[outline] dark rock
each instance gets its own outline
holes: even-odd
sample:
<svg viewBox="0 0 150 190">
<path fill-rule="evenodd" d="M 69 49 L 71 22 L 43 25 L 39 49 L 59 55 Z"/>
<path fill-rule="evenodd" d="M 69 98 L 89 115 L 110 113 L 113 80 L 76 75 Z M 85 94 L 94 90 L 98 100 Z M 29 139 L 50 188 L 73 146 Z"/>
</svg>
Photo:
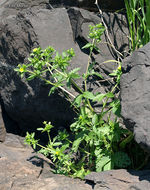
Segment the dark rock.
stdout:
<svg viewBox="0 0 150 190">
<path fill-rule="evenodd" d="M 123 74 L 121 78 L 121 85 L 120 83 L 121 89 L 121 113 L 123 117 L 126 127 L 132 131 L 133 131 L 135 138 L 136 141 L 146 150 L 150 152 L 150 116 L 149 118 L 150 110 L 150 87 L 149 83 L 150 79 L 150 43 L 148 43 L 148 44 L 136 51 L 130 56 L 124 60 L 123 67 Z"/>
<path fill-rule="evenodd" d="M 94 172 L 93 172 L 85 177 L 85 180 L 93 182 L 94 186 L 93 190 L 131 190 L 148 190 L 150 187 L 150 170 L 140 171 L 128 171 L 124 169 L 119 169 L 121 170 L 112 170 L 98 173 Z"/>
<path fill-rule="evenodd" d="M 6 131 L 3 119 L 2 113 L 1 104 L 0 105 L 0 142 L 3 142 L 5 140 L 6 132 Z"/>
<path fill-rule="evenodd" d="M 98 9 L 96 5 L 95 4 L 95 0 L 60 0 L 54 1 L 56 0 L 50 0 L 50 4 L 54 7 L 58 7 L 57 8 L 61 6 L 67 7 L 74 6 L 78 7 L 92 11 L 98 11 Z M 101 9 L 107 11 L 105 10 L 109 11 L 113 11 L 118 10 L 125 8 L 124 1 L 122 0 L 117 1 L 115 0 L 98 0 L 98 3 Z"/>
<path fill-rule="evenodd" d="M 91 186 L 82 181 L 78 180 L 75 180 L 64 176 L 53 174 L 51 171 L 50 165 L 51 161 L 47 159 L 43 156 L 40 154 L 36 154 L 32 149 L 27 146 L 23 146 L 23 140 L 25 139 L 18 137 L 20 136 L 9 134 L 7 134 L 5 143 L 1 143 L 0 146 L 0 189 L 3 190 L 9 190 L 7 189 L 16 190 L 59 190 L 63 189 L 68 190 L 72 189 L 73 190 L 79 189 L 80 190 L 92 190 Z"/>
<path fill-rule="evenodd" d="M 60 52 L 67 49 L 72 48 L 75 50 L 76 56 L 71 64 L 71 68 L 79 67 L 81 68 L 80 73 L 85 72 L 88 58 L 88 52 L 84 51 L 81 49 L 89 40 L 87 36 L 89 29 L 88 24 L 99 23 L 101 20 L 98 14 L 76 8 L 71 8 L 67 10 L 64 8 L 50 9 L 48 0 L 24 1 L 17 1 L 13 0 L 7 1 L 3 0 L 0 4 L 0 23 L 0 30 L 1 28 L 0 37 L 0 94 L 4 107 L 4 109 L 10 118 L 16 122 L 23 134 L 27 131 L 31 131 L 34 130 L 41 125 L 44 120 L 53 122 L 51 123 L 57 127 L 62 126 L 67 127 L 72 121 L 75 116 L 74 111 L 70 108 L 70 104 L 59 91 L 48 98 L 48 94 L 50 87 L 46 85 L 41 81 L 37 79 L 27 83 L 23 78 L 22 81 L 18 75 L 14 72 L 14 68 L 20 63 L 25 63 L 29 54 L 34 47 L 41 46 L 43 49 L 50 45 Z M 117 49 L 123 52 L 128 48 L 128 40 L 126 34 L 128 31 L 126 25 L 122 25 L 123 29 L 120 24 L 124 23 L 125 15 L 109 13 L 104 15 L 112 41 L 118 44 Z M 106 43 L 100 45 L 101 53 L 99 56 L 95 53 L 94 57 L 98 64 L 109 59 L 113 59 L 117 56 Z M 108 75 L 116 66 L 116 64 L 108 63 L 98 65 L 98 71 L 103 73 L 104 78 L 110 77 Z M 91 86 L 89 85 L 90 90 L 95 89 L 99 91 L 104 92 L 111 88 L 112 82 L 106 82 L 105 86 L 98 83 L 93 83 Z M 102 36 L 103 42 L 107 41 L 105 35 Z M 82 85 L 82 80 L 78 82 Z"/>
<path fill-rule="evenodd" d="M 138 183 L 133 184 L 127 189 L 130 190 L 146 190 L 150 189 L 150 185 L 149 181 L 146 181 L 144 180 Z"/>
</svg>

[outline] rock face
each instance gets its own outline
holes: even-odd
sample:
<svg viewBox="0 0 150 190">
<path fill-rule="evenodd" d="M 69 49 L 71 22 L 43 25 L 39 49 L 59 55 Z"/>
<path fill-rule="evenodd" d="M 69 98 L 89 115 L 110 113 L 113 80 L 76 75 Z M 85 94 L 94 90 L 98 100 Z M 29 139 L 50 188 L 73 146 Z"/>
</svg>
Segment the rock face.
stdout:
<svg viewBox="0 0 150 190">
<path fill-rule="evenodd" d="M 6 132 L 6 131 L 3 118 L 2 113 L 1 104 L 0 107 L 0 142 L 3 142 L 5 140 Z"/>
<path fill-rule="evenodd" d="M 118 170 L 114 170 L 102 172 L 99 173 L 93 172 L 85 177 L 86 180 L 89 181 L 93 182 L 95 184 L 93 189 L 96 190 L 136 190 L 146 190 L 150 189 L 150 180 L 149 182 L 150 174 L 150 170 L 140 171 L 129 171 L 122 169 Z"/>
<path fill-rule="evenodd" d="M 86 176 L 84 181 L 63 176 L 54 174 L 52 172 L 51 165 L 51 161 L 40 154 L 36 154 L 30 147 L 24 145 L 24 138 L 16 135 L 11 134 L 7 134 L 6 139 L 4 143 L 0 143 L 0 190 L 9 190 L 7 189 L 16 190 L 76 190 L 121 190 L 150 190 L 150 170 L 140 171 L 128 171 L 123 169 L 119 170 L 106 171 L 99 173 L 93 172 L 87 176 Z"/>
<path fill-rule="evenodd" d="M 16 190 L 64 190 L 77 190 L 75 189 L 84 190 L 92 190 L 92 187 L 84 182 L 79 180 L 74 180 L 70 178 L 64 176 L 58 175 L 56 175 L 51 172 L 50 165 L 50 160 L 47 159 L 43 156 L 39 154 L 33 153 L 32 149 L 28 147 L 25 147 L 23 143 L 24 139 L 16 135 L 8 134 L 7 134 L 5 143 L 0 143 L 0 189 L 3 190 L 9 190 L 7 189 Z"/>
<path fill-rule="evenodd" d="M 121 105 L 122 109 L 121 113 L 124 119 L 124 121 L 126 125 L 126 127 L 133 131 L 133 132 L 135 136 L 135 140 L 146 150 L 150 152 L 150 126 L 149 128 L 150 122 L 150 84 L 149 86 L 150 78 L 150 43 L 147 44 L 147 45 L 134 52 L 133 54 L 124 60 L 123 67 L 123 74 L 121 78 Z"/>
<path fill-rule="evenodd" d="M 9 117 L 15 121 L 23 133 L 34 130 L 41 125 L 43 121 L 51 121 L 56 127 L 61 126 L 69 126 L 75 116 L 74 112 L 70 107 L 70 103 L 66 100 L 62 94 L 57 92 L 48 98 L 48 93 L 51 88 L 38 79 L 27 83 L 25 80 L 21 80 L 19 76 L 14 72 L 14 68 L 20 63 L 25 63 L 32 49 L 39 46 L 45 48 L 50 45 L 60 52 L 67 49 L 72 48 L 75 50 L 76 56 L 71 64 L 71 68 L 79 67 L 81 68 L 80 73 L 85 72 L 88 58 L 88 52 L 81 49 L 89 40 L 87 37 L 89 29 L 88 24 L 95 24 L 101 22 L 99 15 L 82 9 L 74 8 L 67 9 L 63 8 L 52 9 L 48 0 L 33 0 L 29 1 L 21 0 L 16 1 L 14 0 L 4 0 L 0 2 L 0 82 L 0 94 L 5 110 Z M 125 21 L 125 17 L 122 15 L 109 13 L 104 15 L 112 41 L 116 44 L 116 48 L 123 53 L 127 49 L 128 45 L 127 35 L 128 31 Z M 100 45 L 101 53 L 99 57 L 95 53 L 95 58 L 99 64 L 100 63 L 109 59 L 114 59 L 116 55 L 113 50 L 104 43 Z M 102 64 L 98 67 L 99 71 L 103 73 L 105 79 L 108 75 L 113 70 L 116 65 L 109 63 L 107 64 Z M 106 88 L 99 85 L 90 87 L 91 88 L 100 88 L 98 89 L 104 92 Z M 107 89 L 111 87 L 112 83 L 107 81 L 106 84 Z M 105 34 L 102 40 L 107 41 Z"/>
<path fill-rule="evenodd" d="M 95 4 L 95 0 L 87 0 L 89 1 L 85 0 L 58 0 L 57 2 L 54 0 L 50 0 L 50 4 L 55 7 L 65 6 L 66 7 L 74 6 L 86 9 L 92 11 L 98 11 L 98 10 Z M 101 9 L 103 10 L 112 11 L 119 10 L 125 7 L 124 5 L 124 1 L 122 0 L 117 1 L 115 0 L 98 0 L 98 3 Z"/>
</svg>

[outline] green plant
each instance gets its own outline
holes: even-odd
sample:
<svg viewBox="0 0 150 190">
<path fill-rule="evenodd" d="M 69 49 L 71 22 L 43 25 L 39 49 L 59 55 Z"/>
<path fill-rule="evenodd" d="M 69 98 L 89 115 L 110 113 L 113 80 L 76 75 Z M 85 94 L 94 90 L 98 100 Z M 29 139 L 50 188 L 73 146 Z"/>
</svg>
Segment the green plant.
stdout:
<svg viewBox="0 0 150 190">
<path fill-rule="evenodd" d="M 125 4 L 126 8 L 128 21 L 129 25 L 130 36 L 131 46 L 131 50 L 133 51 L 141 47 L 150 41 L 150 1 L 148 0 L 125 0 Z"/>
<path fill-rule="evenodd" d="M 27 133 L 26 138 L 26 143 L 33 146 L 33 148 L 40 147 L 40 152 L 50 157 L 55 165 L 55 172 L 60 174 L 69 175 L 82 178 L 91 171 L 98 171 L 98 172 L 115 168 L 122 168 L 130 166 L 130 159 L 124 151 L 125 146 L 128 142 L 128 135 L 130 134 L 127 130 L 120 127 L 118 118 L 120 114 L 120 102 L 115 95 L 115 91 L 118 86 L 120 81 L 120 77 L 122 73 L 121 68 L 121 63 L 115 61 L 118 65 L 117 69 L 111 74 L 117 82 L 110 92 L 103 94 L 99 92 L 94 94 L 88 90 L 87 84 L 89 77 L 94 75 L 100 79 L 103 77 L 100 74 L 94 70 L 95 63 L 91 61 L 94 48 L 99 53 L 98 44 L 101 40 L 101 36 L 105 30 L 102 24 L 98 24 L 94 26 L 90 26 L 90 30 L 89 37 L 92 41 L 82 48 L 89 48 L 90 52 L 86 72 L 81 75 L 78 73 L 79 67 L 72 70 L 68 69 L 70 62 L 75 54 L 73 49 L 68 50 L 60 54 L 51 47 L 49 47 L 44 50 L 40 48 L 35 48 L 31 54 L 29 60 L 30 64 L 24 64 L 20 65 L 15 69 L 22 77 L 27 76 L 27 80 L 31 80 L 37 77 L 44 81 L 51 86 L 49 95 L 58 89 L 62 90 L 74 108 L 77 114 L 74 123 L 71 124 L 70 129 L 70 133 L 65 130 L 58 132 L 57 136 L 51 139 L 51 130 L 53 127 L 50 122 L 44 122 L 44 127 L 39 129 L 42 133 L 45 132 L 48 134 L 49 142 L 45 147 L 38 143 L 40 142 L 34 138 L 35 133 L 31 134 Z M 83 88 L 78 85 L 76 80 L 80 78 L 85 83 Z M 78 93 L 77 97 L 69 90 L 74 86 Z M 93 106 L 96 103 L 102 104 L 102 108 L 98 110 Z"/>
</svg>

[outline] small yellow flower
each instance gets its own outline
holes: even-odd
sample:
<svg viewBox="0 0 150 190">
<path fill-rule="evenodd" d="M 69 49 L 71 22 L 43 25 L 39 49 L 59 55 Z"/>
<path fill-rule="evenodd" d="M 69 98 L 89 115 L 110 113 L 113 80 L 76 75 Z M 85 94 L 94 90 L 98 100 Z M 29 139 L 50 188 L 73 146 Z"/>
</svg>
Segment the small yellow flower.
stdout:
<svg viewBox="0 0 150 190">
<path fill-rule="evenodd" d="M 122 65 L 118 66 L 118 70 L 121 71 L 121 66 Z"/>
<path fill-rule="evenodd" d="M 38 48 L 34 48 L 33 51 L 34 53 L 37 52 Z"/>
<path fill-rule="evenodd" d="M 21 66 L 19 70 L 22 74 L 24 72 L 24 68 L 22 67 Z"/>
<path fill-rule="evenodd" d="M 81 120 L 84 118 L 80 115 L 79 118 Z"/>
<path fill-rule="evenodd" d="M 59 155 L 59 152 L 57 151 L 54 153 L 57 155 Z"/>
</svg>

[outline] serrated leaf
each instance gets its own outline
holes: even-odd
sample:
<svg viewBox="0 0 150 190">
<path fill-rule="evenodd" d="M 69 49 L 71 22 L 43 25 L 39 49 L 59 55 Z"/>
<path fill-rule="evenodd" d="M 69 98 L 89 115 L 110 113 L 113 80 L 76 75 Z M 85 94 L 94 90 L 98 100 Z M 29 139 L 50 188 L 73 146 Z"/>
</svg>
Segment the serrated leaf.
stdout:
<svg viewBox="0 0 150 190">
<path fill-rule="evenodd" d="M 74 152 L 78 152 L 77 151 L 81 142 L 81 138 L 77 138 L 73 143 L 72 149 Z"/>
<path fill-rule="evenodd" d="M 69 147 L 69 142 L 68 144 L 62 145 L 60 149 L 62 153 L 63 152 Z"/>
<path fill-rule="evenodd" d="M 72 104 L 76 103 L 78 107 L 81 105 L 81 100 L 82 102 L 83 95 L 81 95 L 83 94 L 79 95 L 74 99 L 74 103 Z"/>
<path fill-rule="evenodd" d="M 92 116 L 92 121 L 93 125 L 97 126 L 96 125 L 98 124 L 99 120 L 99 119 L 97 114 L 94 114 L 93 118 Z"/>
<path fill-rule="evenodd" d="M 71 71 L 70 73 L 76 73 L 81 69 L 78 67 L 72 70 Z"/>
<path fill-rule="evenodd" d="M 101 102 L 106 96 L 106 94 L 98 94 L 97 97 L 96 95 L 94 99 L 93 97 L 93 101 L 96 101 Z"/>
<path fill-rule="evenodd" d="M 115 95 L 111 92 L 107 93 L 106 92 L 106 96 L 109 98 L 113 98 L 114 96 Z"/>
<path fill-rule="evenodd" d="M 119 117 L 120 117 L 121 108 L 120 101 L 118 100 L 113 102 L 115 103 L 113 104 L 112 105 L 112 112 Z"/>
<path fill-rule="evenodd" d="M 96 156 L 99 156 L 102 152 L 103 150 L 99 148 L 97 149 L 96 149 L 94 153 L 95 153 Z"/>
<path fill-rule="evenodd" d="M 63 57 L 66 57 L 67 56 L 66 52 L 62 52 Z"/>
<path fill-rule="evenodd" d="M 85 98 L 93 100 L 95 97 L 95 95 L 91 92 L 86 91 L 86 92 L 83 93 L 83 95 Z"/>
<path fill-rule="evenodd" d="M 96 127 L 95 126 L 94 124 L 93 128 L 93 132 L 97 134 L 97 132 L 98 132 Z"/>
<path fill-rule="evenodd" d="M 89 108 L 85 107 L 85 113 L 89 116 L 87 117 L 92 118 L 93 116 L 93 114 Z"/>
<path fill-rule="evenodd" d="M 110 127 L 107 125 L 104 126 L 100 128 L 99 127 L 99 132 L 100 132 L 104 135 L 105 135 L 110 133 Z"/>
<path fill-rule="evenodd" d="M 108 171 L 108 166 L 111 166 L 109 165 L 107 165 L 111 162 L 111 158 L 108 156 L 103 156 L 103 157 L 96 161 L 96 172 L 106 171 L 105 170 L 107 169 Z M 106 168 L 103 167 L 107 166 Z"/>
</svg>

